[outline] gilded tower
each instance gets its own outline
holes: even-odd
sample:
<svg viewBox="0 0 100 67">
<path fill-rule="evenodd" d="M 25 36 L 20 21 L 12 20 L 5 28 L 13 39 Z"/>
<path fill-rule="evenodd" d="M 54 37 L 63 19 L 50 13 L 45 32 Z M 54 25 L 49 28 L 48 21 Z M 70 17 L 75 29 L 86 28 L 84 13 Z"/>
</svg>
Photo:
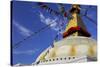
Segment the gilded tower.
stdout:
<svg viewBox="0 0 100 67">
<path fill-rule="evenodd" d="M 68 23 L 66 27 L 65 32 L 64 31 L 63 36 L 64 38 L 71 35 L 74 36 L 83 36 L 90 37 L 90 35 L 87 31 L 86 27 L 82 20 L 80 16 L 80 5 L 77 5 L 76 4 L 72 5 L 72 8 L 70 10 L 71 18 Z"/>
</svg>

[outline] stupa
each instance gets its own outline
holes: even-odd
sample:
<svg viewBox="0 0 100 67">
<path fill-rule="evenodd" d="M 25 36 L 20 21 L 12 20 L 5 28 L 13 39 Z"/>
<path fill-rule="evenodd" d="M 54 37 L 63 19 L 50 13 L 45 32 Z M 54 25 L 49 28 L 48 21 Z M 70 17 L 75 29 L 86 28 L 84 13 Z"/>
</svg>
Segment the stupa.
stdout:
<svg viewBox="0 0 100 67">
<path fill-rule="evenodd" d="M 39 55 L 34 64 L 53 64 L 58 63 L 56 64 L 63 63 L 67 63 L 80 62 L 95 61 L 97 60 L 97 43 L 95 39 L 91 38 L 91 34 L 87 31 L 85 24 L 84 25 L 82 18 L 81 20 L 80 12 L 81 8 L 80 10 L 80 5 L 75 4 L 73 5 L 72 6 L 69 12 L 70 12 L 71 16 L 71 17 L 69 21 L 63 34 L 63 39 L 57 42 L 54 42 L 53 45 L 55 46 L 51 47 L 53 46 L 50 46 Z"/>
</svg>

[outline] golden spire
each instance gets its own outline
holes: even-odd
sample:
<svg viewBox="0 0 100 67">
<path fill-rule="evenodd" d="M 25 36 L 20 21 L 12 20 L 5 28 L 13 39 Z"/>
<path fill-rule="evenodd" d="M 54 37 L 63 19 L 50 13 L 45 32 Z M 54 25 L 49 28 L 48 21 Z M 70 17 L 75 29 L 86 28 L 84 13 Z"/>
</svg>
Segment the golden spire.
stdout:
<svg viewBox="0 0 100 67">
<path fill-rule="evenodd" d="M 70 14 L 72 18 L 70 19 L 66 27 L 65 31 L 63 35 L 64 38 L 70 35 L 75 36 L 83 36 L 90 37 L 90 35 L 87 31 L 85 26 L 81 18 L 80 13 L 80 5 L 75 4 L 73 5 L 72 6 L 70 10 Z"/>
</svg>

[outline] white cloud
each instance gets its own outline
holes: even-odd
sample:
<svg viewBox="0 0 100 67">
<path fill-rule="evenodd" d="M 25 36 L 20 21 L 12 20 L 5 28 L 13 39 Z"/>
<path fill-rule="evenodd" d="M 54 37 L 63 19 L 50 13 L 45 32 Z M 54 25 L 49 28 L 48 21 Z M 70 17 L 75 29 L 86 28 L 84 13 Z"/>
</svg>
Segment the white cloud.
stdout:
<svg viewBox="0 0 100 67">
<path fill-rule="evenodd" d="M 39 15 L 41 22 L 46 23 L 44 24 L 49 25 L 50 23 L 50 28 L 58 32 L 58 33 L 62 33 L 64 31 L 60 28 L 62 27 L 57 23 L 58 21 L 59 20 L 60 20 L 59 23 L 62 23 L 62 21 L 58 18 L 57 17 L 53 19 L 49 18 L 51 17 L 45 17 L 40 11 L 40 15 Z M 61 30 L 61 32 L 58 31 Z"/>
<path fill-rule="evenodd" d="M 17 22 L 15 21 L 13 21 L 13 23 L 17 28 L 22 35 L 25 36 L 30 36 L 33 32 L 28 29 Z"/>
<path fill-rule="evenodd" d="M 20 54 L 24 54 L 31 55 L 40 50 L 38 49 L 34 49 L 32 50 L 21 51 L 15 50 L 14 49 L 13 54 L 18 54 L 16 55 Z"/>
</svg>

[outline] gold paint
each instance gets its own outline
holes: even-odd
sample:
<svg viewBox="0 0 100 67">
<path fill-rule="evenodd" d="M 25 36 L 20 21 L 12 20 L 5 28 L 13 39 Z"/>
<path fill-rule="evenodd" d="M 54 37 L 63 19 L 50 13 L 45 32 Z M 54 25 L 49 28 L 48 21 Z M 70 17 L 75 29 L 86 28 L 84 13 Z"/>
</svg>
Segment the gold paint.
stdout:
<svg viewBox="0 0 100 67">
<path fill-rule="evenodd" d="M 93 45 L 89 46 L 88 54 L 91 58 L 92 57 L 96 54 L 95 53 L 93 49 L 93 46 L 91 46 Z"/>
<path fill-rule="evenodd" d="M 45 54 L 41 56 L 40 59 L 41 60 L 45 60 L 45 58 L 46 54 Z"/>
<path fill-rule="evenodd" d="M 67 30 L 72 27 L 76 27 L 77 25 L 77 14 L 76 13 L 72 14 L 73 18 L 74 19 L 71 19 L 66 27 L 65 31 L 69 31 Z"/>
<path fill-rule="evenodd" d="M 75 56 L 76 54 L 76 52 L 75 45 L 72 45 L 70 52 L 70 56 Z"/>
</svg>

